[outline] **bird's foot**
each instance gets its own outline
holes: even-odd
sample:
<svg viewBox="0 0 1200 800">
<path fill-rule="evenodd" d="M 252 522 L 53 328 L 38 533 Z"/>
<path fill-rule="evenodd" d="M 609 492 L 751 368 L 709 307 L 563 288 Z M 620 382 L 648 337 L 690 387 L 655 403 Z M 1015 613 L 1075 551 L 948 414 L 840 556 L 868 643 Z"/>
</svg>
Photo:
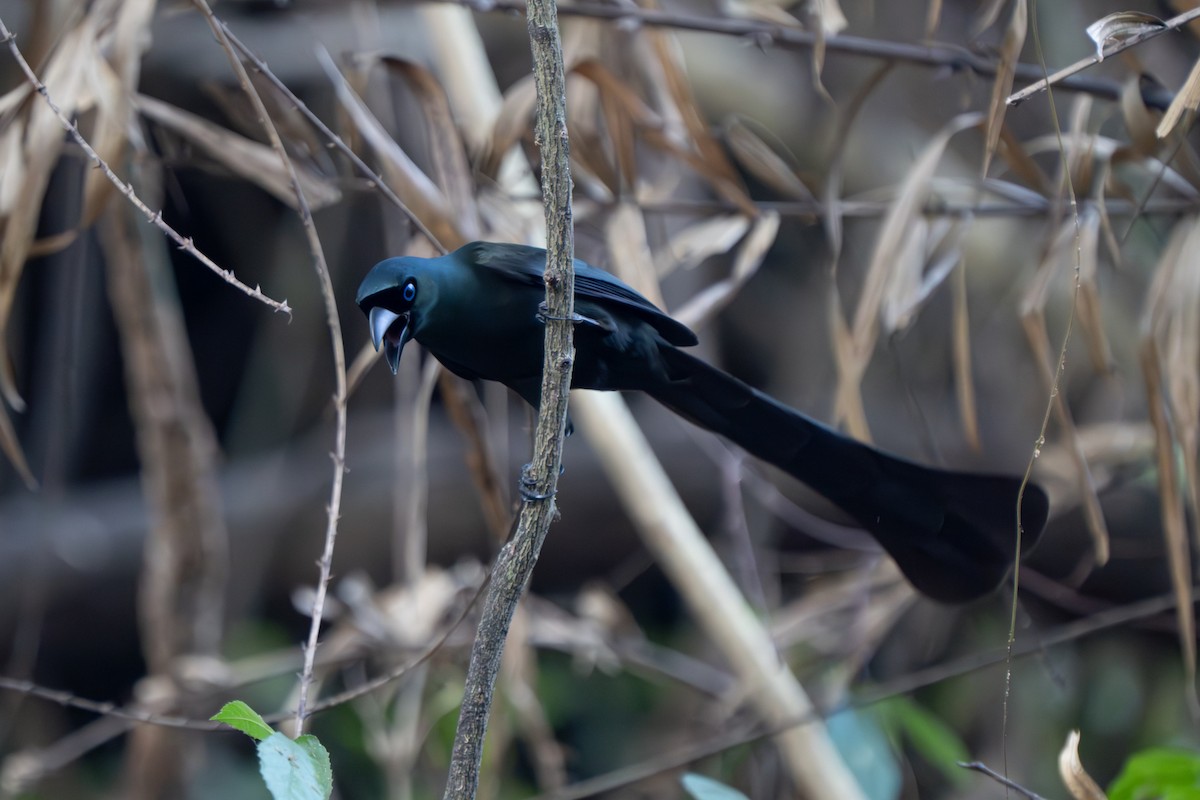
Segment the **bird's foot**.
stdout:
<svg viewBox="0 0 1200 800">
<path fill-rule="evenodd" d="M 518 482 L 518 492 L 522 499 L 529 502 L 547 500 L 555 496 L 557 490 L 546 493 L 540 493 L 535 491 L 537 483 L 530 474 L 532 463 L 527 463 L 522 467 L 521 476 Z M 559 477 L 565 472 L 565 465 L 560 463 L 559 470 Z"/>
<path fill-rule="evenodd" d="M 544 300 L 539 303 L 537 313 L 535 317 L 538 322 L 544 324 L 549 320 L 567 321 L 577 325 L 587 325 L 600 327 L 600 324 L 594 319 L 575 313 L 568 316 L 551 314 Z"/>
<path fill-rule="evenodd" d="M 540 493 L 535 491 L 537 484 L 536 480 L 529 474 L 532 467 L 532 463 L 527 463 L 522 467 L 521 476 L 518 482 L 518 492 L 523 501 L 529 502 L 544 501 L 553 498 L 556 492 Z M 560 465 L 560 474 L 562 469 Z"/>
</svg>

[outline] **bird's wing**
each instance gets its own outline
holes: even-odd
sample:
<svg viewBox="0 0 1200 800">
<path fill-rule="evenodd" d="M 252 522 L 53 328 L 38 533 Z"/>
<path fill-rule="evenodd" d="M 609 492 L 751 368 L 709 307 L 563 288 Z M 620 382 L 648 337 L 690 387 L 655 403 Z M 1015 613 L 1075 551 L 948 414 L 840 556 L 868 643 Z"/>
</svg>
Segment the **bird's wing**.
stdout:
<svg viewBox="0 0 1200 800">
<path fill-rule="evenodd" d="M 575 296 L 603 304 L 615 304 L 647 322 L 669 343 L 678 346 L 693 346 L 698 341 L 694 333 L 684 325 L 672 318 L 639 293 L 607 272 L 575 259 Z M 509 277 L 530 285 L 542 287 L 546 255 L 543 249 L 530 246 L 476 242 L 464 247 L 464 254 L 468 260 L 482 266 L 502 272 Z"/>
</svg>

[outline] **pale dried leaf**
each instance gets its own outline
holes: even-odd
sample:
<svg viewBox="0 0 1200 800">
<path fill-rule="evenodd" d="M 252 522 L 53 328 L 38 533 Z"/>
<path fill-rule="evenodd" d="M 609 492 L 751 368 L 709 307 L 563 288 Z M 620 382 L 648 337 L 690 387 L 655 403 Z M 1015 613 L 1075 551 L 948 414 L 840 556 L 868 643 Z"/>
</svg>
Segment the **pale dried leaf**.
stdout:
<svg viewBox="0 0 1200 800">
<path fill-rule="evenodd" d="M 890 334 L 908 327 L 921 306 L 942 283 L 961 259 L 962 244 L 969 229 L 969 220 L 943 218 L 931 224 L 921 217 L 917 217 L 910 226 L 885 289 L 881 312 L 884 329 Z"/>
<path fill-rule="evenodd" d="M 991 27 L 995 23 L 1008 0 L 986 0 L 986 4 L 979 13 L 975 21 L 972 25 L 972 35 L 976 36 L 983 31 Z"/>
<path fill-rule="evenodd" d="M 1190 685 L 1194 685 L 1196 675 L 1195 622 L 1191 599 L 1192 571 L 1188 543 L 1188 518 L 1184 507 L 1191 506 L 1194 520 L 1197 500 L 1196 458 L 1198 433 L 1196 417 L 1200 414 L 1200 299 L 1200 271 L 1195 269 L 1194 254 L 1200 246 L 1200 220 L 1191 216 L 1176 225 L 1160 260 L 1149 291 L 1142 321 L 1143 332 L 1141 352 L 1151 420 L 1155 430 L 1163 524 L 1172 581 L 1178 604 L 1180 638 Z M 1198 537 L 1193 521 L 1193 541 Z"/>
<path fill-rule="evenodd" d="M 1089 207 L 1079 214 L 1078 248 L 1079 268 L 1079 297 L 1078 312 L 1080 324 L 1086 336 L 1094 370 L 1104 373 L 1110 370 L 1113 362 L 1111 350 L 1103 325 L 1098 277 L 1098 252 L 1101 217 L 1099 211 L 1093 207 Z"/>
<path fill-rule="evenodd" d="M 974 386 L 970 340 L 969 311 L 966 287 L 966 264 L 955 273 L 953 316 L 953 357 L 956 397 L 963 424 L 964 437 L 973 451 L 981 450 L 977 405 Z"/>
<path fill-rule="evenodd" d="M 518 141 L 531 130 L 533 114 L 536 101 L 536 87 L 532 75 L 527 75 L 513 83 L 504 94 L 489 137 L 485 143 L 478 168 L 482 174 L 493 178 L 497 175 L 504 159 Z"/>
<path fill-rule="evenodd" d="M 38 483 L 28 465 L 6 409 L 0 404 L 0 449 L 5 455 L 13 466 L 27 487 L 31 490 L 37 489 Z"/>
<path fill-rule="evenodd" d="M 1090 24 L 1086 29 L 1087 36 L 1096 44 L 1096 56 L 1098 61 L 1102 61 L 1105 55 L 1104 50 L 1108 44 L 1122 42 L 1135 36 L 1164 28 L 1164 22 L 1151 14 L 1134 11 L 1124 11 L 1110 14 Z"/>
<path fill-rule="evenodd" d="M 1162 357 L 1154 338 L 1152 334 L 1143 340 L 1141 356 L 1151 423 L 1155 431 L 1162 528 L 1167 551 L 1172 586 L 1176 599 L 1180 642 L 1189 684 L 1194 684 L 1196 673 L 1195 619 L 1192 598 L 1191 558 L 1188 546 L 1187 524 L 1182 491 L 1183 480 L 1177 467 L 1178 460 L 1175 456 L 1175 443 L 1166 409 L 1168 398 L 1164 397 L 1163 385 L 1164 381 Z"/>
<path fill-rule="evenodd" d="M 1036 274 L 1029 283 L 1020 303 L 1021 322 L 1038 367 L 1044 388 L 1052 397 L 1053 411 L 1062 431 L 1062 435 L 1074 461 L 1085 521 L 1092 539 L 1095 565 L 1102 565 L 1107 562 L 1109 555 L 1109 535 L 1097 492 L 1096 486 L 1070 410 L 1062 395 L 1053 391 L 1055 368 L 1058 362 L 1058 351 L 1051 346 L 1044 310 L 1052 277 L 1059 272 L 1061 266 L 1075 264 L 1076 232 L 1074 220 L 1069 218 L 1060 225 L 1055 238 L 1045 252 Z M 1094 212 L 1085 210 L 1084 217 Z"/>
<path fill-rule="evenodd" d="M 837 129 L 835 133 L 831 163 L 822 190 L 822 201 L 825 207 L 824 226 L 831 253 L 830 261 L 836 271 L 843 245 L 842 200 L 841 194 L 844 162 L 852 128 L 867 100 L 893 68 L 892 62 L 884 62 L 874 70 L 854 93 L 849 103 L 839 108 Z"/>
<path fill-rule="evenodd" d="M 1152 157 L 1158 152 L 1159 144 L 1156 129 L 1161 115 L 1147 107 L 1143 99 L 1140 76 L 1132 75 L 1123 83 L 1120 98 L 1120 106 L 1124 123 L 1130 138 L 1130 145 L 1132 152 L 1141 157 Z"/>
<path fill-rule="evenodd" d="M 325 51 L 320 50 L 317 57 L 334 86 L 339 101 L 362 136 L 369 143 L 381 160 L 382 175 L 389 185 L 411 211 L 433 234 L 446 249 L 456 249 L 467 242 L 445 197 L 438 188 L 399 146 L 353 89 Z"/>
<path fill-rule="evenodd" d="M 982 172 L 986 175 L 992 158 L 996 150 L 1007 109 L 1007 97 L 1011 92 L 1017 65 L 1027 32 L 1028 21 L 1027 0 L 1015 0 L 1009 23 L 1004 35 L 1000 49 L 987 119 L 983 168 Z"/>
<path fill-rule="evenodd" d="M 52 171 L 63 149 L 64 133 L 60 120 L 46 102 L 31 103 L 26 123 L 23 154 L 24 168 L 18 193 L 19 198 L 6 221 L 0 246 L 0 392 L 10 407 L 18 411 L 24 410 L 24 403 L 17 389 L 8 352 L 6 331 L 17 285 L 35 235 L 42 204 Z M 95 50 L 95 28 L 91 14 L 82 23 L 65 34 L 50 59 L 42 79 L 50 95 L 68 116 L 72 114 L 82 93 L 87 71 L 98 57 Z"/>
<path fill-rule="evenodd" d="M 21 82 L 12 89 L 0 96 L 0 119 L 13 112 L 30 97 L 33 88 L 28 82 Z"/>
<path fill-rule="evenodd" d="M 1156 130 L 1157 136 L 1161 139 L 1166 138 L 1180 123 L 1184 116 L 1193 112 L 1200 106 L 1200 60 L 1196 60 L 1187 78 L 1165 113 Z"/>
<path fill-rule="evenodd" d="M 800 27 L 800 22 L 796 17 L 787 11 L 785 7 L 794 4 L 788 0 L 723 0 L 720 5 L 725 15 L 736 18 L 756 20 L 782 26 L 793 27 Z"/>
<path fill-rule="evenodd" d="M 929 0 L 926 16 L 926 22 L 924 30 L 924 35 L 927 40 L 931 40 L 935 38 L 940 22 L 943 4 L 942 0 Z"/>
<path fill-rule="evenodd" d="M 108 22 L 104 44 L 100 49 L 106 57 L 97 59 L 89 77 L 90 87 L 94 95 L 97 112 L 90 143 L 103 160 L 109 164 L 118 163 L 127 143 L 128 133 L 134 126 L 132 103 L 141 75 L 142 55 L 150 44 L 150 29 L 156 6 L 155 0 L 126 0 L 115 7 L 115 19 Z M 85 178 L 84 201 L 82 218 L 84 227 L 91 225 L 99 215 L 108 198 L 117 190 L 100 170 L 91 170 Z M 103 3 L 93 7 L 93 13 L 104 13 Z"/>
<path fill-rule="evenodd" d="M 714 189 L 725 199 L 738 205 L 739 209 L 751 216 L 758 212 L 744 186 L 740 176 L 727 157 L 723 147 L 711 135 L 707 120 L 697 104 L 682 65 L 682 57 L 677 47 L 673 47 L 673 36 L 661 30 L 647 30 L 644 35 L 650 42 L 678 117 L 683 120 L 692 148 L 690 152 L 681 154 L 689 164 L 712 183 Z M 678 143 L 664 131 L 653 137 L 647 137 L 647 141 L 669 151 L 678 151 Z"/>
<path fill-rule="evenodd" d="M 1075 800 L 1106 800 L 1106 796 L 1099 786 L 1085 770 L 1079 758 L 1078 749 L 1080 738 L 1079 731 L 1074 730 L 1069 733 L 1066 741 L 1058 757 L 1059 773 L 1064 785 Z"/>
<path fill-rule="evenodd" d="M 611 271 L 625 282 L 636 289 L 660 308 L 665 308 L 657 273 L 647 236 L 645 221 L 642 211 L 635 203 L 620 202 L 605 222 L 605 236 L 612 262 Z"/>
<path fill-rule="evenodd" d="M 776 238 L 780 223 L 780 215 L 772 210 L 762 214 L 754 220 L 753 225 L 738 249 L 730 277 L 715 284 L 696 294 L 675 316 L 686 325 L 698 328 L 711 319 L 731 301 L 759 267 Z"/>
<path fill-rule="evenodd" d="M 845 422 L 849 431 L 856 437 L 865 438 L 869 433 L 865 417 L 862 413 L 861 382 L 875 345 L 878 333 L 878 324 L 888 285 L 898 278 L 892 274 L 896 270 L 919 270 L 921 259 L 909 259 L 908 263 L 897 265 L 896 256 L 907 248 L 911 252 L 913 245 L 909 240 L 911 230 L 918 225 L 934 172 L 951 137 L 960 132 L 981 122 L 981 115 L 972 113 L 958 116 L 943 128 L 928 144 L 908 172 L 884 218 L 862 286 L 851 328 L 852 347 L 835 350 L 835 360 L 838 370 L 838 387 L 835 399 L 835 419 L 837 423 Z"/>
<path fill-rule="evenodd" d="M 289 173 L 285 168 L 277 152 L 270 146 L 249 139 L 187 111 L 147 95 L 137 95 L 137 107 L 146 117 L 190 142 L 200 151 L 235 174 L 255 184 L 292 208 L 298 207 Z M 315 210 L 324 208 L 341 200 L 341 193 L 335 184 L 302 165 L 292 162 L 309 207 Z"/>
<path fill-rule="evenodd" d="M 1023 144 L 1012 134 L 1007 125 L 1002 125 L 1001 130 L 1001 137 L 998 151 L 1013 174 L 1029 187 L 1042 196 L 1049 196 L 1051 183 L 1047 176 Z"/>
<path fill-rule="evenodd" d="M 723 130 L 726 143 L 737 162 L 748 172 L 780 194 L 793 200 L 812 201 L 814 196 L 796 174 L 795 169 L 769 144 L 744 121 L 734 116 L 725 125 Z"/>
<path fill-rule="evenodd" d="M 24 182 L 25 164 L 23 145 L 23 135 L 25 128 L 25 120 L 17 117 L 0 134 L 0 221 L 8 216 L 16 206 L 21 196 L 20 192 Z"/>
<path fill-rule="evenodd" d="M 428 140 L 437 182 L 454 210 L 463 236 L 470 239 L 480 238 L 481 232 L 479 216 L 475 200 L 475 180 L 467 159 L 465 142 L 453 116 L 448 98 L 442 86 L 430 71 L 410 60 L 393 56 L 384 56 L 380 60 L 387 69 L 401 76 L 408 84 L 423 109 L 427 126 Z"/>
<path fill-rule="evenodd" d="M 712 255 L 727 252 L 744 236 L 750 225 L 750 218 L 740 215 L 710 217 L 676 232 L 660 251 L 656 262 L 659 276 L 664 277 L 677 269 L 692 269 Z"/>
</svg>

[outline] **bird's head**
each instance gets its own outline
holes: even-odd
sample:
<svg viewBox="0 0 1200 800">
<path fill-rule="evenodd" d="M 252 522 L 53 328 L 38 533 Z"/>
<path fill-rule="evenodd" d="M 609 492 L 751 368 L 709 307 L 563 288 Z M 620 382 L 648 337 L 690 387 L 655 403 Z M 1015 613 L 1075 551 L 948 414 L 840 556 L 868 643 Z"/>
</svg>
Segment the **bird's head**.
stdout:
<svg viewBox="0 0 1200 800">
<path fill-rule="evenodd" d="M 382 347 L 389 366 L 395 375 L 404 345 L 420 332 L 422 319 L 427 309 L 431 308 L 436 295 L 437 285 L 432 276 L 429 260 L 412 257 L 398 257 L 381 261 L 372 268 L 359 286 L 356 303 L 368 318 L 373 343 L 377 351 Z"/>
</svg>

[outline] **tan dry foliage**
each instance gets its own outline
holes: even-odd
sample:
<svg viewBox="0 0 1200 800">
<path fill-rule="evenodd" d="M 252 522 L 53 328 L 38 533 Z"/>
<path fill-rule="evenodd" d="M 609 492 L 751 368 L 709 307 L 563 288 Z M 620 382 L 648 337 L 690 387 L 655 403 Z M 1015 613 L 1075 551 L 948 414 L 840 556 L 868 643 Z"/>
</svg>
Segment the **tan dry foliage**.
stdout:
<svg viewBox="0 0 1200 800">
<path fill-rule="evenodd" d="M 1079 757 L 1078 750 L 1080 735 L 1078 729 L 1069 733 L 1058 758 L 1059 773 L 1064 785 L 1074 800 L 1106 800 L 1106 795 L 1084 768 Z"/>
<path fill-rule="evenodd" d="M 1155 434 L 1162 520 L 1173 588 L 1177 599 L 1181 645 L 1193 693 L 1196 670 L 1195 620 L 1191 598 L 1192 574 L 1186 509 L 1191 509 L 1194 521 L 1198 497 L 1197 455 L 1200 411 L 1200 270 L 1195 269 L 1194 256 L 1200 246 L 1200 220 L 1194 216 L 1178 221 L 1160 259 L 1146 301 L 1142 318 L 1141 359 L 1151 421 Z M 1193 522 L 1191 533 L 1193 543 L 1200 542 Z"/>
<path fill-rule="evenodd" d="M 835 296 L 831 305 L 832 336 L 838 380 L 834 411 L 836 423 L 844 423 L 852 436 L 869 441 L 870 433 L 861 397 L 861 382 L 873 355 L 886 303 L 898 309 L 918 303 L 929 292 L 923 285 L 926 260 L 923 255 L 929 229 L 922 212 L 935 171 L 950 140 L 954 135 L 981 122 L 980 114 L 971 113 L 958 116 L 933 137 L 909 170 L 884 218 L 863 282 L 852 323 L 843 316 L 840 300 Z M 949 270 L 943 270 L 940 276 L 930 276 L 935 280 L 943 279 Z M 897 254 L 907 254 L 907 258 L 897 259 Z"/>
<path fill-rule="evenodd" d="M 47 52 L 40 53 L 41 79 L 61 109 L 78 119 L 91 111 L 94 147 L 105 160 L 115 159 L 124 149 L 131 126 L 131 98 L 139 78 L 141 53 L 154 4 L 151 0 L 130 0 L 122 3 L 95 3 L 83 14 L 66 14 L 55 20 L 40 16 L 42 41 L 54 41 Z M 24 407 L 7 353 L 7 330 L 15 292 L 25 264 L 33 249 L 39 215 L 52 172 L 64 150 L 63 128 L 55 112 L 24 83 L 0 99 L 6 113 L 0 115 L 0 241 L 0 393 L 9 407 L 20 412 Z M 5 409 L 0 403 L 0 448 L 28 485 L 35 484 Z M 100 174 L 89 174 L 85 184 L 84 220 L 88 223 L 95 219 L 111 188 Z M 49 31 L 50 23 L 70 25 L 69 29 Z M 57 245 L 66 246 L 71 236 L 59 238 Z"/>
<path fill-rule="evenodd" d="M 137 95 L 137 109 L 148 118 L 191 143 L 201 152 L 245 180 L 256 185 L 293 209 L 297 204 L 290 177 L 275 151 L 269 146 L 240 135 L 178 107 L 146 95 Z M 303 165 L 293 162 L 300 185 L 310 208 L 316 211 L 341 201 L 342 193 L 335 183 Z"/>
<path fill-rule="evenodd" d="M 982 173 L 986 175 L 998 144 L 1007 108 L 1006 100 L 1011 91 L 1015 75 L 1015 71 L 1026 37 L 1028 26 L 1028 15 L 1027 0 L 1015 0 L 1010 19 L 1001 44 L 995 77 L 987 114 L 986 135 Z"/>
<path fill-rule="evenodd" d="M 1021 320 L 1027 339 L 1035 357 L 1044 390 L 1050 395 L 1054 414 L 1074 460 L 1085 519 L 1092 539 L 1095 563 L 1100 566 L 1107 562 L 1109 554 L 1109 536 L 1096 488 L 1071 412 L 1062 395 L 1053 388 L 1059 359 L 1058 350 L 1051 344 L 1045 313 L 1051 282 L 1062 267 L 1078 264 L 1078 281 L 1086 273 L 1095 275 L 1095 264 L 1085 265 L 1084 260 L 1094 261 L 1096 257 L 1096 231 L 1099 225 L 1099 215 L 1093 210 L 1087 210 L 1075 218 L 1068 219 L 1058 227 L 1055 237 L 1046 249 L 1037 271 L 1027 286 L 1020 304 Z"/>
</svg>

